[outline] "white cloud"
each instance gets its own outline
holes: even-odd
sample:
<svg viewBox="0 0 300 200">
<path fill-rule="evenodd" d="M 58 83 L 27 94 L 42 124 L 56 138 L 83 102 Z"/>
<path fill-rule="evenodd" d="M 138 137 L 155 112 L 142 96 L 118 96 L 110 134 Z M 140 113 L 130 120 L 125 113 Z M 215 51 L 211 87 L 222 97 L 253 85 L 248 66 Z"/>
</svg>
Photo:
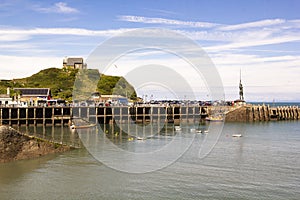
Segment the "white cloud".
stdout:
<svg viewBox="0 0 300 200">
<path fill-rule="evenodd" d="M 300 41 L 299 28 L 299 20 L 270 19 L 232 25 L 220 24 L 205 22 L 184 21 L 162 18 L 152 18 L 140 16 L 124 15 L 126 16 L 118 16 L 119 20 L 123 21 L 150 24 L 174 25 L 177 28 L 183 28 L 176 30 L 179 32 L 195 40 L 212 41 L 219 41 L 227 44 L 209 45 L 206 49 L 210 51 L 220 51 L 232 49 L 236 49 L 248 47 L 259 46 L 274 44 L 278 44 L 297 41 Z M 193 30 L 183 29 L 187 27 L 202 28 L 201 30 Z"/>
<path fill-rule="evenodd" d="M 213 30 L 199 31 L 181 30 L 177 30 L 178 32 L 187 36 L 195 40 L 212 41 L 221 42 L 223 43 L 217 43 L 213 45 L 206 46 L 205 50 L 214 51 L 219 51 L 257 46 L 276 44 L 298 41 L 300 40 L 300 37 L 297 31 L 288 29 L 287 27 L 294 23 L 288 22 L 288 24 L 283 26 L 286 28 L 281 31 L 276 30 L 278 29 L 258 29 L 252 30 L 227 31 Z M 19 41 L 28 39 L 34 35 L 63 35 L 86 36 L 91 36 L 110 37 L 113 35 L 127 31 L 132 29 L 121 29 L 99 30 L 94 30 L 78 28 L 45 28 L 23 29 L 9 29 L 0 29 L 0 41 Z M 173 22 L 164 21 L 167 23 L 180 24 L 177 20 L 173 20 Z M 137 21 L 139 20 L 143 21 L 145 19 L 139 17 Z M 183 24 L 190 24 L 190 22 L 184 22 Z M 158 19 L 157 22 L 158 22 L 160 18 L 150 18 L 153 19 Z M 131 17 L 129 16 L 122 16 L 125 17 Z"/>
<path fill-rule="evenodd" d="M 273 63 L 280 63 L 280 66 L 284 67 L 285 66 L 293 66 L 295 62 L 299 64 L 300 66 L 300 55 L 298 56 L 282 55 L 284 56 L 263 56 L 247 54 L 227 53 L 219 53 L 215 54 L 210 54 L 211 59 L 213 60 L 215 64 L 220 65 L 232 66 L 235 65 L 241 66 L 250 65 L 265 64 L 267 61 L 269 65 Z"/>
<path fill-rule="evenodd" d="M 156 18 L 140 16 L 127 15 L 123 15 L 118 17 L 119 21 L 133 22 L 138 23 L 153 24 L 172 25 L 184 27 L 203 28 L 207 28 L 214 29 L 214 31 L 232 31 L 248 29 L 253 28 L 259 28 L 264 27 L 262 28 L 273 26 L 277 26 L 289 23 L 293 25 L 298 23 L 298 20 L 294 20 L 274 19 L 268 19 L 257 21 L 251 22 L 232 25 L 214 23 L 197 21 L 186 21 L 178 20 L 163 18 Z"/>
<path fill-rule="evenodd" d="M 200 28 L 209 28 L 217 26 L 217 24 L 213 23 L 203 22 L 185 21 L 175 20 L 171 19 L 159 18 L 153 18 L 138 16 L 134 16 L 128 15 L 126 16 L 119 16 L 118 20 L 119 19 L 121 21 L 134 22 L 138 23 L 155 24 L 171 25 L 182 26 Z"/>
<path fill-rule="evenodd" d="M 67 35 L 86 36 L 107 36 L 105 37 L 111 36 L 115 34 L 121 33 L 130 29 L 121 29 L 101 30 L 93 30 L 77 28 L 35 28 L 33 29 L 0 29 L 0 39 L 3 38 L 3 39 L 7 37 L 8 36 L 7 40 L 20 39 L 18 40 L 34 35 Z"/>
<path fill-rule="evenodd" d="M 61 2 L 57 2 L 59 3 L 55 3 L 53 6 L 49 7 L 35 7 L 34 10 L 45 13 L 59 13 L 66 14 L 77 13 L 80 11 L 75 8 L 68 6 L 67 3 Z"/>
<path fill-rule="evenodd" d="M 252 31 L 248 30 L 241 32 L 217 31 L 219 30 L 201 31 L 200 31 L 178 30 L 178 32 L 187 36 L 195 40 L 211 41 L 230 42 L 242 42 L 252 40 L 264 39 L 267 38 L 272 35 L 273 32 L 270 30 L 258 30 Z"/>
<path fill-rule="evenodd" d="M 22 43 L 0 43 L 0 47 L 1 51 L 6 50 L 4 51 L 12 50 L 16 50 L 14 51 L 21 50 L 26 50 L 34 48 L 34 45 L 30 44 Z"/>
<path fill-rule="evenodd" d="M 67 6 L 67 4 L 62 2 L 59 2 L 55 4 L 55 5 L 57 12 L 62 13 L 74 13 L 78 12 L 78 10 L 74 8 Z"/>
<path fill-rule="evenodd" d="M 40 57 L 34 56 L 30 57 L 20 56 L 8 56 L 0 55 L 1 65 L 1 70 L 0 79 L 1 79 L 24 78 L 38 72 L 43 69 L 51 67 L 62 67 L 62 57 L 50 57 L 52 56 L 44 57 Z"/>
<path fill-rule="evenodd" d="M 283 35 L 285 36 L 277 37 L 271 37 L 263 39 L 255 40 L 254 39 L 250 40 L 246 40 L 242 42 L 235 42 L 223 45 L 218 45 L 206 47 L 204 47 L 205 50 L 210 51 L 222 51 L 226 50 L 237 49 L 246 47 L 261 46 L 265 45 L 278 44 L 291 42 L 295 42 L 300 41 L 300 35 Z"/>
<path fill-rule="evenodd" d="M 0 40 L 1 42 L 5 42 L 10 41 L 8 42 L 17 41 L 21 41 L 26 40 L 29 38 L 25 35 L 17 34 L 1 34 L 0 32 Z"/>
<path fill-rule="evenodd" d="M 151 11 L 151 13 L 156 13 L 162 15 L 177 15 L 178 13 L 168 10 L 158 9 L 152 9 L 146 8 L 145 10 Z"/>
<path fill-rule="evenodd" d="M 267 20 L 263 20 L 252 22 L 239 24 L 233 25 L 226 25 L 222 27 L 218 28 L 221 30 L 229 31 L 242 29 L 255 28 L 271 26 L 276 25 L 282 24 L 286 22 L 286 20 L 280 19 L 265 19 Z"/>
</svg>

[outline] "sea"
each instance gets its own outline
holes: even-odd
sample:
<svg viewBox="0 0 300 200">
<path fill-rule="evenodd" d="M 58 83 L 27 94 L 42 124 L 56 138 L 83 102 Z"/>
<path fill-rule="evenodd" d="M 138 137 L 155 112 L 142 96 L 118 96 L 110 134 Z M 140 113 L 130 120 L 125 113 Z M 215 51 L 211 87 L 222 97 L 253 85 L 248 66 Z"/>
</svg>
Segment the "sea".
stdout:
<svg viewBox="0 0 300 200">
<path fill-rule="evenodd" d="M 143 199 L 155 200 L 166 199 L 218 199 L 222 200 L 227 199 L 300 199 L 300 121 L 281 121 L 242 123 L 225 123 L 215 122 L 195 124 L 181 124 L 180 130 L 175 130 L 173 125 L 162 126 L 130 127 L 132 125 L 109 125 L 101 126 L 93 131 L 83 129 L 76 132 L 70 130 L 66 127 L 28 127 L 16 127 L 21 131 L 75 145 L 81 142 L 82 147 L 68 152 L 49 155 L 35 159 L 18 161 L 0 164 L 0 199 L 101 199 L 134 199 L 138 200 Z M 119 151 L 108 151 L 109 148 L 119 149 Z M 237 134 L 242 137 L 232 137 Z"/>
<path fill-rule="evenodd" d="M 276 107 L 285 106 L 287 107 L 292 106 L 290 107 L 296 106 L 300 107 L 300 102 L 249 102 L 250 104 L 257 105 L 269 105 L 271 107 Z"/>
</svg>

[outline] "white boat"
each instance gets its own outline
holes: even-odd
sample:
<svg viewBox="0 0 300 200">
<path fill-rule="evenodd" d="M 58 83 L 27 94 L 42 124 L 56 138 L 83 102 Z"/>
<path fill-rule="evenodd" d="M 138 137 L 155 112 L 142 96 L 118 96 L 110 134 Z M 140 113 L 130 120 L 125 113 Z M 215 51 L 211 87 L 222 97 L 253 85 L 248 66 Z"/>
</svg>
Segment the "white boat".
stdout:
<svg viewBox="0 0 300 200">
<path fill-rule="evenodd" d="M 242 137 L 242 135 L 240 134 L 233 134 L 232 137 Z"/>
<path fill-rule="evenodd" d="M 202 131 L 201 130 L 197 130 L 196 133 L 202 133 Z"/>
<path fill-rule="evenodd" d="M 191 128 L 190 131 L 192 133 L 196 132 L 196 129 L 195 128 Z"/>
<path fill-rule="evenodd" d="M 181 127 L 179 126 L 175 126 L 175 131 L 181 131 Z"/>
<path fill-rule="evenodd" d="M 209 131 L 208 130 L 204 130 L 203 133 L 207 134 Z"/>
<path fill-rule="evenodd" d="M 73 124 L 70 126 L 71 131 L 72 130 L 79 129 L 83 129 L 95 127 L 97 125 L 95 124 L 91 124 L 85 125 L 77 126 Z"/>
<path fill-rule="evenodd" d="M 136 137 L 137 140 L 144 140 L 146 138 L 140 137 Z"/>
</svg>

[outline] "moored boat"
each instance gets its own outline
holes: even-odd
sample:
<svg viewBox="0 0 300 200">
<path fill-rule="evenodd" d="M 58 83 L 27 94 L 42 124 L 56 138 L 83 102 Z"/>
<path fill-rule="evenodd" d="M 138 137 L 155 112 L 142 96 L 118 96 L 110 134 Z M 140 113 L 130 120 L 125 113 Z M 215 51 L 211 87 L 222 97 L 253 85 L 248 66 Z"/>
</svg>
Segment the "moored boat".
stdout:
<svg viewBox="0 0 300 200">
<path fill-rule="evenodd" d="M 94 127 L 97 125 L 95 124 L 84 125 L 78 126 L 73 124 L 69 127 L 72 129 L 84 129 Z"/>
<path fill-rule="evenodd" d="M 175 131 L 181 131 L 181 127 L 179 126 L 175 126 Z"/>
<path fill-rule="evenodd" d="M 233 134 L 232 137 L 242 137 L 242 135 L 240 134 Z"/>
<path fill-rule="evenodd" d="M 223 122 L 224 120 L 225 119 L 221 116 L 210 116 L 212 117 L 208 117 L 207 116 L 206 121 L 217 122 Z"/>
</svg>

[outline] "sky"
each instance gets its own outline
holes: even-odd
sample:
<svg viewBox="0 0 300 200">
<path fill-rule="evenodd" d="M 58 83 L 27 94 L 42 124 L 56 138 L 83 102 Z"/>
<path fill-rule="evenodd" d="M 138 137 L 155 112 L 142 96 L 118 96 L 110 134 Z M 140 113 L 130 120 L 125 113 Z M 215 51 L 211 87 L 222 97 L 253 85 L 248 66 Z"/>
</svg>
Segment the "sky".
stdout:
<svg viewBox="0 0 300 200">
<path fill-rule="evenodd" d="M 187 0 L 183 1 L 165 0 L 156 1 L 134 0 L 87 1 L 81 0 L 64 1 L 12 0 L 0 0 L 0 79 L 9 79 L 27 77 L 43 69 L 51 67 L 62 68 L 62 61 L 65 56 L 78 56 L 86 58 L 99 45 L 108 39 L 121 33 L 139 28 L 161 28 L 175 31 L 195 41 L 208 55 L 218 70 L 224 86 L 226 99 L 237 99 L 240 71 L 241 69 L 246 101 L 300 101 L 300 11 L 300 0 L 253 0 L 249 1 L 229 0 L 225 1 L 215 0 Z M 165 61 L 174 66 L 181 64 L 167 56 Z M 112 70 L 106 71 L 112 74 L 117 73 Z M 153 56 L 148 59 L 153 61 Z"/>
</svg>

